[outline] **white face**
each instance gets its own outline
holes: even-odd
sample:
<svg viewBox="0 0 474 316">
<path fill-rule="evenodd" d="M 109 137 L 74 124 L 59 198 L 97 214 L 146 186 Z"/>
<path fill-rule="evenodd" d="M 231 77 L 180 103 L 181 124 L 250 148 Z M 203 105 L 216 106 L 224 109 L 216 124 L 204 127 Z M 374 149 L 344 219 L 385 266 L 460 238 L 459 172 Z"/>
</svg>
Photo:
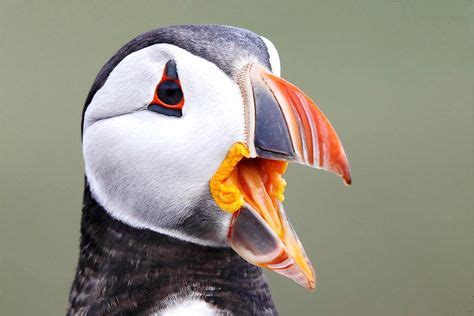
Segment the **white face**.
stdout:
<svg viewBox="0 0 474 316">
<path fill-rule="evenodd" d="M 86 111 L 84 118 L 83 147 L 86 176 L 94 197 L 110 215 L 134 227 L 146 228 L 182 239 L 206 245 L 225 245 L 231 215 L 220 210 L 209 193 L 209 181 L 233 144 L 237 142 L 246 143 L 246 127 L 245 106 L 239 85 L 214 64 L 173 45 L 165 44 L 156 44 L 130 54 L 119 63 L 110 74 L 104 85 L 94 96 Z M 169 116 L 146 110 L 162 77 L 165 66 L 170 59 L 175 61 L 185 101 L 181 117 Z"/>
<path fill-rule="evenodd" d="M 112 72 L 102 88 L 96 93 L 85 114 L 83 144 L 86 174 L 94 197 L 113 216 L 135 227 L 143 227 L 189 240 L 202 239 L 209 243 L 220 243 L 224 241 L 230 217 L 215 205 L 209 194 L 209 181 L 234 142 L 245 142 L 245 114 L 239 86 L 214 64 L 174 46 L 166 44 L 157 44 L 128 55 Z M 184 96 L 183 116 L 179 118 L 148 111 L 147 107 L 153 99 L 155 89 L 162 77 L 165 65 L 171 59 L 175 61 Z M 207 209 L 207 213 L 194 213 L 197 208 Z M 210 227 L 198 227 L 207 221 Z M 192 226 L 187 233 L 186 226 Z M 214 236 L 216 232 L 221 236 Z"/>
</svg>

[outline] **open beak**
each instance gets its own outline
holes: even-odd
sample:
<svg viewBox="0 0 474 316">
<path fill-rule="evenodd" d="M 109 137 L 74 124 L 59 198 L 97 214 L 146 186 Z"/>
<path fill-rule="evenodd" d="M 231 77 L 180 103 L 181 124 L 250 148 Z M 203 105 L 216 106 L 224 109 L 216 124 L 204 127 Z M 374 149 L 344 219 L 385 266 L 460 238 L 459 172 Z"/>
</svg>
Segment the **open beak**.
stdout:
<svg viewBox="0 0 474 316">
<path fill-rule="evenodd" d="M 247 105 L 247 124 L 248 138 L 247 142 L 234 144 L 210 182 L 210 191 L 218 206 L 223 210 L 233 214 L 228 234 L 228 242 L 237 253 L 250 263 L 273 270 L 312 290 L 316 287 L 316 277 L 311 264 L 283 209 L 283 194 L 286 183 L 282 177 L 290 161 L 333 172 L 342 177 L 346 184 L 351 184 L 350 168 L 339 138 L 329 122 L 313 101 L 292 84 L 272 74 L 257 64 L 250 64 L 245 70 L 240 82 Z"/>
</svg>

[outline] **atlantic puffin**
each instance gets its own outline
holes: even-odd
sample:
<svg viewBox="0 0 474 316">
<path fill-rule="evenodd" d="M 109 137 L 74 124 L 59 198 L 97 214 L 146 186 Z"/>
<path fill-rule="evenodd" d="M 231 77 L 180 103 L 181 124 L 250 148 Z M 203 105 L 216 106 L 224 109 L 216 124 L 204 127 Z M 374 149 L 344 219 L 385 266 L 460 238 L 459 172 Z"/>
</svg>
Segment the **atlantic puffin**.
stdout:
<svg viewBox="0 0 474 316">
<path fill-rule="evenodd" d="M 334 129 L 315 103 L 299 89 L 280 77 L 280 62 L 276 48 L 269 40 L 250 31 L 230 26 L 212 25 L 186 25 L 161 28 L 141 34 L 123 46 L 100 70 L 88 94 L 83 111 L 81 131 L 85 166 L 85 186 L 82 209 L 80 255 L 69 298 L 68 315 L 277 315 L 261 266 L 275 271 L 313 291 L 316 283 L 314 270 L 283 208 L 285 182 L 283 175 L 290 161 L 330 171 L 342 177 L 347 185 L 351 182 L 350 168 L 340 141 Z"/>
</svg>

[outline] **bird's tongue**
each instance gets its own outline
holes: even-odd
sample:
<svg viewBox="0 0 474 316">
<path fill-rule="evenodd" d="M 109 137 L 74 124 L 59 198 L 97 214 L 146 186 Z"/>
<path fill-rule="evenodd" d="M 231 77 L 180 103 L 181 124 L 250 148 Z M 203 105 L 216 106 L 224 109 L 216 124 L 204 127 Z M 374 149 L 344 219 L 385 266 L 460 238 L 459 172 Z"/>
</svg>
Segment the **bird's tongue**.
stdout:
<svg viewBox="0 0 474 316">
<path fill-rule="evenodd" d="M 286 184 L 282 176 L 287 168 L 287 162 L 256 158 L 253 159 L 244 159 L 240 161 L 227 180 L 231 182 L 238 187 L 244 199 L 244 203 L 240 210 L 234 213 L 232 224 L 229 234 L 229 242 L 234 249 L 249 262 L 275 271 L 288 277 L 313 290 L 315 283 L 314 272 L 301 244 L 285 215 L 282 204 L 283 198 L 283 192 Z"/>
</svg>

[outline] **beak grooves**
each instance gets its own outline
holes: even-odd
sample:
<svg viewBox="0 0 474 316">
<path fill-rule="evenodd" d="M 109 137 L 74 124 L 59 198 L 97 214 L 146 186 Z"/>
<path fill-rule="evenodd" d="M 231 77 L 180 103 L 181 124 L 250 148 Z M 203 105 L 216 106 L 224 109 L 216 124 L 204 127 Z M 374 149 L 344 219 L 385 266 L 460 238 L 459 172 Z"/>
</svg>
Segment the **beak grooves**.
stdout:
<svg viewBox="0 0 474 316">
<path fill-rule="evenodd" d="M 331 124 L 314 102 L 299 89 L 285 80 L 272 74 L 259 65 L 253 64 L 250 70 L 250 75 L 252 79 L 252 84 L 257 105 L 256 116 L 256 147 L 259 146 L 258 126 L 261 122 L 258 109 L 259 95 L 255 91 L 267 89 L 273 94 L 275 102 L 269 102 L 267 97 L 260 103 L 271 103 L 279 107 L 284 118 L 292 147 L 292 153 L 285 153 L 286 157 L 279 157 L 287 160 L 294 161 L 317 168 L 331 171 L 341 176 L 347 185 L 351 183 L 350 168 L 340 140 Z M 273 139 L 279 140 L 279 147 L 288 142 L 283 133 L 278 131 Z M 281 122 L 283 120 L 273 120 Z"/>
</svg>

